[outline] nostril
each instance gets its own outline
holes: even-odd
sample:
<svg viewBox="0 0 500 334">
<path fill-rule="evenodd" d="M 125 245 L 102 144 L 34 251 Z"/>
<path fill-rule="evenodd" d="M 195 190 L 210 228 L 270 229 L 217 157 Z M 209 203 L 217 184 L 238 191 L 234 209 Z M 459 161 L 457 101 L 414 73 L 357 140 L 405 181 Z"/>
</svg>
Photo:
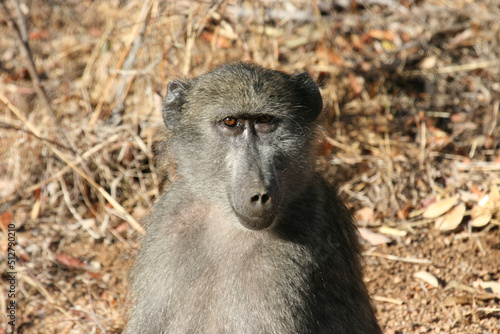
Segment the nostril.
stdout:
<svg viewBox="0 0 500 334">
<path fill-rule="evenodd" d="M 258 194 L 251 197 L 251 202 L 258 202 L 260 198 L 260 194 L 259 196 Z"/>
<path fill-rule="evenodd" d="M 251 203 L 258 204 L 262 204 L 262 205 L 267 203 L 271 200 L 271 196 L 267 193 L 263 193 L 265 194 L 256 194 L 254 195 L 250 198 L 251 202 Z"/>
<path fill-rule="evenodd" d="M 264 204 L 270 200 L 270 196 L 267 194 L 263 194 L 261 198 L 261 202 Z"/>
</svg>

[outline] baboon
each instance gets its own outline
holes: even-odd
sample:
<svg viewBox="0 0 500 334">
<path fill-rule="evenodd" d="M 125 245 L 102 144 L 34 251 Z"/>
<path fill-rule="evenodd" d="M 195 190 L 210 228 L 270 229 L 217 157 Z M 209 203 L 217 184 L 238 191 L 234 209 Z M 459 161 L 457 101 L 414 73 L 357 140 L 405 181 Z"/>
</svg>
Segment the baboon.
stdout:
<svg viewBox="0 0 500 334">
<path fill-rule="evenodd" d="M 131 272 L 131 287 L 134 303 L 126 330 L 127 334 L 140 333 L 352 333 L 381 333 L 363 280 L 357 231 L 348 211 L 337 195 L 335 190 L 315 169 L 318 117 L 322 109 L 322 99 L 318 87 L 307 73 L 291 75 L 250 64 L 240 63 L 223 66 L 189 81 L 176 80 L 169 83 L 162 116 L 169 132 L 166 141 L 168 157 L 175 163 L 175 179 L 156 203 L 145 223 L 147 231 Z"/>
</svg>

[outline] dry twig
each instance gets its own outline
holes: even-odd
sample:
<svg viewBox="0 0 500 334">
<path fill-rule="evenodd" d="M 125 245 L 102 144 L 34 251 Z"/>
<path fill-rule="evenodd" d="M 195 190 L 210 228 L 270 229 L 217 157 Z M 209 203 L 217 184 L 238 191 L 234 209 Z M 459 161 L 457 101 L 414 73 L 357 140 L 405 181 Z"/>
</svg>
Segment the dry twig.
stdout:
<svg viewBox="0 0 500 334">
<path fill-rule="evenodd" d="M 57 123 L 57 119 L 44 90 L 42 86 L 41 81 L 35 66 L 29 46 L 27 24 L 21 11 L 17 0 L 12 0 L 17 12 L 17 23 L 14 21 L 10 12 L 3 0 L 0 2 L 8 20 L 9 25 L 11 25 L 15 31 L 18 39 L 17 43 L 21 53 L 26 61 L 27 69 L 30 75 L 33 86 L 39 98 L 46 109 L 50 118 Z"/>
<path fill-rule="evenodd" d="M 143 4 L 143 6 L 136 20 L 135 28 L 132 35 L 135 36 L 125 48 L 122 53 L 116 65 L 116 70 L 126 66 L 125 70 L 130 70 L 135 62 L 136 57 L 142 45 L 144 32 L 153 3 L 153 1 L 149 0 Z M 110 91 L 114 84 L 118 72 L 114 71 L 108 81 L 104 89 L 100 99 L 88 124 L 88 130 L 92 131 L 101 113 L 105 100 L 108 96 Z M 125 76 L 117 91 L 117 95 L 119 98 L 118 103 L 123 103 L 122 98 L 125 93 L 125 87 L 128 81 L 128 77 Z"/>
<path fill-rule="evenodd" d="M 388 254 L 385 254 L 377 252 L 366 252 L 362 254 L 365 256 L 370 256 L 379 257 L 394 261 L 405 262 L 409 263 L 426 264 L 432 264 L 432 261 L 427 259 L 420 259 L 412 257 L 400 257 Z"/>
<path fill-rule="evenodd" d="M 137 231 L 143 235 L 145 232 L 144 228 L 107 192 L 107 191 L 98 184 L 55 146 L 47 142 L 49 149 L 65 162 L 69 166 L 89 183 L 121 214 L 125 217 L 130 225 Z M 17 117 L 34 133 L 38 136 L 42 136 L 40 132 L 10 101 L 1 91 L 0 94 L 0 98 Z"/>
</svg>

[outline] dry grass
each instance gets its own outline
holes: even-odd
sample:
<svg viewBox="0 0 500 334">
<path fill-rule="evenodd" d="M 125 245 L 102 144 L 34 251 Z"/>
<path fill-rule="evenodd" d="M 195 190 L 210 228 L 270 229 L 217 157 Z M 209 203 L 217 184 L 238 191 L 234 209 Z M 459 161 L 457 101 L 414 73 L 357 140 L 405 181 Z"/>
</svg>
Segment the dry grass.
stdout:
<svg viewBox="0 0 500 334">
<path fill-rule="evenodd" d="M 0 237 L 2 278 L 7 278 L 7 224 L 15 223 L 17 266 L 17 333 L 55 333 L 120 332 L 125 322 L 126 273 L 142 230 L 139 221 L 162 191 L 164 166 L 154 160 L 154 147 L 162 136 L 161 101 L 168 82 L 177 77 L 194 77 L 223 62 L 242 60 L 289 72 L 308 71 L 321 85 L 325 107 L 321 168 L 338 183 L 361 225 L 392 232 L 393 246 L 379 246 L 378 253 L 394 253 L 397 259 L 427 257 L 419 245 L 422 235 L 453 259 L 456 236 L 478 240 L 478 255 L 483 257 L 467 282 L 470 286 L 475 278 L 498 282 L 500 275 L 500 241 L 497 228 L 500 223 L 500 198 L 495 198 L 495 189 L 500 187 L 500 22 L 500 9 L 496 1 L 398 1 L 360 2 L 359 8 L 327 8 L 326 2 L 277 1 L 257 2 L 225 1 L 75 1 L 53 2 L 35 0 L 19 6 L 26 18 L 32 59 L 41 84 L 37 84 L 12 23 L 20 25 L 13 1 L 0 11 L 0 144 L 0 220 L 3 232 Z M 467 332 L 498 331 L 498 296 L 467 303 L 431 304 L 427 328 L 414 327 L 415 319 L 395 319 L 410 303 L 383 290 L 385 278 L 375 272 L 380 263 L 367 260 L 372 292 L 377 293 L 379 315 L 388 332 Z M 431 227 L 435 219 L 421 217 L 430 203 L 458 194 L 456 205 L 464 204 L 467 211 L 457 220 L 460 225 L 444 235 Z M 491 217 L 482 228 L 471 228 L 471 213 L 488 194 Z M 3 317 L 0 333 L 12 331 Z M 0 295 L 2 308 L 8 300 L 6 291 Z M 50 105 L 44 105 L 40 86 Z M 478 290 L 472 290 L 467 296 L 477 296 Z M 381 304 L 393 302 L 393 309 Z M 406 246 L 415 247 L 409 255 Z"/>
</svg>

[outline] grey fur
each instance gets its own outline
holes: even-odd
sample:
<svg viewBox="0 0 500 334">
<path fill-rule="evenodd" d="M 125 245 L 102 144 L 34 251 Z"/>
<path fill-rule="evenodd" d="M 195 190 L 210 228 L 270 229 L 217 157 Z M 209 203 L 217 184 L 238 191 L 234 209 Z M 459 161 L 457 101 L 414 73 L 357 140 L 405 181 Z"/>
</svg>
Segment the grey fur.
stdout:
<svg viewBox="0 0 500 334">
<path fill-rule="evenodd" d="M 169 85 L 164 111 L 164 120 L 171 132 L 167 140 L 168 155 L 176 164 L 176 179 L 157 202 L 146 222 L 147 233 L 143 240 L 131 274 L 131 288 L 135 301 L 126 330 L 129 333 L 380 333 L 363 280 L 357 232 L 350 214 L 336 194 L 336 190 L 314 171 L 317 118 L 322 108 L 321 96 L 316 85 L 307 73 L 293 76 L 252 65 L 242 63 L 224 66 L 187 82 L 176 81 Z M 226 117 L 237 118 L 238 125 L 233 127 L 222 124 Z"/>
</svg>

